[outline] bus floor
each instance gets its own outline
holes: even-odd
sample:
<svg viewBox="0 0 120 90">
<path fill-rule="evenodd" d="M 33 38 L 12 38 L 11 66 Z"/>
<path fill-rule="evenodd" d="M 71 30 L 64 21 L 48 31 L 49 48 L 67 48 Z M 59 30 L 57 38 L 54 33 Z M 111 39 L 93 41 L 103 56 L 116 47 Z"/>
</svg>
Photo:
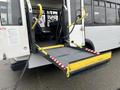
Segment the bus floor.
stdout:
<svg viewBox="0 0 120 90">
<path fill-rule="evenodd" d="M 119 90 L 120 86 L 120 49 L 115 49 L 117 50 L 113 50 L 113 56 L 111 61 L 107 63 L 96 67 L 92 69 L 87 70 L 76 75 L 68 79 L 69 78 L 66 78 L 62 71 L 57 68 L 53 65 L 49 65 L 44 67 L 37 68 L 29 70 L 26 71 L 19 85 L 17 90 Z M 12 90 L 13 87 L 15 83 L 21 72 L 21 71 L 14 72 L 10 70 L 10 65 L 9 61 L 0 61 L 0 90 Z"/>
<path fill-rule="evenodd" d="M 42 47 L 45 47 L 54 45 L 58 44 L 56 42 L 56 40 L 46 40 L 44 41 L 45 40 L 37 42 L 38 45 Z"/>
</svg>

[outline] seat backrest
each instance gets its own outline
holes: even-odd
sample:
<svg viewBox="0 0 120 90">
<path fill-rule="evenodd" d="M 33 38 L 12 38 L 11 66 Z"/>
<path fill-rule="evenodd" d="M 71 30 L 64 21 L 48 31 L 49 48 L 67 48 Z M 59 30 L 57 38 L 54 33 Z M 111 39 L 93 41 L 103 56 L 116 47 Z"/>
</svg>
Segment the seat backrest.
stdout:
<svg viewBox="0 0 120 90">
<path fill-rule="evenodd" d="M 43 31 L 40 25 L 39 24 L 38 22 L 35 27 L 35 32 L 38 33 L 43 33 Z"/>
</svg>

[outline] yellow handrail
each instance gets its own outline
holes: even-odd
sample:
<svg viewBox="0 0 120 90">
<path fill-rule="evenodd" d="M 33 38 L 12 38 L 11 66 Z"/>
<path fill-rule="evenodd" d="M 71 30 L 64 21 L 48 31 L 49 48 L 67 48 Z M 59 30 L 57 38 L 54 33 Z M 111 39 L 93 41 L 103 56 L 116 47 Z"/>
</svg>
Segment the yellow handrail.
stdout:
<svg viewBox="0 0 120 90">
<path fill-rule="evenodd" d="M 42 16 L 43 12 L 43 8 L 41 4 L 37 4 L 37 5 L 39 8 L 39 16 L 35 21 L 35 22 L 32 27 L 32 29 L 33 31 L 36 25 L 40 20 Z"/>
<path fill-rule="evenodd" d="M 73 22 L 72 24 L 67 26 L 67 28 L 69 28 L 74 25 L 74 24 L 79 22 L 83 20 L 87 15 L 88 17 L 88 14 L 85 9 L 82 9 L 82 14 L 83 12 L 82 17 L 78 17 L 80 18 L 76 20 L 78 21 Z"/>
<path fill-rule="evenodd" d="M 36 44 L 35 44 L 38 50 L 42 52 L 44 55 L 48 55 L 48 53 L 38 45 Z"/>
</svg>

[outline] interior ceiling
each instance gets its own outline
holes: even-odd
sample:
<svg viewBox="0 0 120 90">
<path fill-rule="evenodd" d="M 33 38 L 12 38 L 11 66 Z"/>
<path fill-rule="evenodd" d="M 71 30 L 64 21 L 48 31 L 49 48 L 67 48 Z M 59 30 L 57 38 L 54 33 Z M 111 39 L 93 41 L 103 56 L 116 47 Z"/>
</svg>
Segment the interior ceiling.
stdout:
<svg viewBox="0 0 120 90">
<path fill-rule="evenodd" d="M 62 4 L 62 0 L 31 0 L 31 2 L 33 6 L 39 3 L 41 3 L 43 7 L 56 8 L 61 8 Z"/>
</svg>

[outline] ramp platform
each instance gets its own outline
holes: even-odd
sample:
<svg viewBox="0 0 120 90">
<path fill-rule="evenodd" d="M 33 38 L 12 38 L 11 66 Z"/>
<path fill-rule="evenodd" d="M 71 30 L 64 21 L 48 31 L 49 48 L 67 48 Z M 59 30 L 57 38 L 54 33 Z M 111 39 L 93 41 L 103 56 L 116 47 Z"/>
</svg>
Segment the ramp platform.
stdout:
<svg viewBox="0 0 120 90">
<path fill-rule="evenodd" d="M 67 77 L 70 77 L 70 75 L 82 70 L 83 70 L 92 66 L 94 66 L 101 63 L 108 61 L 111 59 L 111 54 L 113 53 L 109 52 L 108 52 L 101 54 L 87 48 L 83 49 L 71 47 L 64 47 L 63 45 L 59 45 L 57 46 L 53 46 L 40 48 L 38 45 L 38 49 L 40 53 L 40 54 L 32 56 L 30 62 L 30 68 L 34 67 L 35 66 L 36 66 L 33 60 L 37 60 L 37 66 L 43 66 L 48 64 L 52 64 L 51 63 L 55 65 L 66 73 Z M 42 62 L 39 62 L 40 61 Z M 42 64 L 39 64 L 40 63 Z"/>
</svg>

